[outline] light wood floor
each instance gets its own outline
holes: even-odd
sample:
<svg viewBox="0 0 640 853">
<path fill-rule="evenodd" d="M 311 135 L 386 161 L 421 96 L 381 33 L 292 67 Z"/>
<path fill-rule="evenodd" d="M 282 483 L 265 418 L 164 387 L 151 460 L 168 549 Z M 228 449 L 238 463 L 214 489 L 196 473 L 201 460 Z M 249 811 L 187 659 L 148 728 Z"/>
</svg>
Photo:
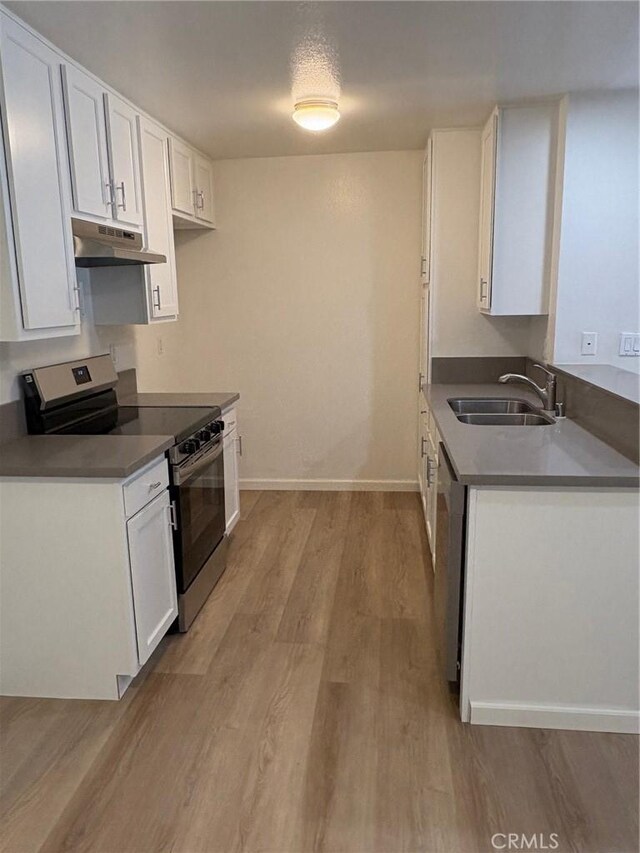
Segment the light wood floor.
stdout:
<svg viewBox="0 0 640 853">
<path fill-rule="evenodd" d="M 414 494 L 243 492 L 243 519 L 235 531 L 228 570 L 188 635 L 168 637 L 122 702 L 5 699 L 2 703 L 2 838 L 5 851 L 97 851 L 101 853 L 269 851 L 279 853 L 319 850 L 354 853 L 410 851 L 491 852 L 491 835 L 504 832 L 558 834 L 560 851 L 637 851 L 638 741 L 633 736 L 462 726 L 439 673 L 435 644 L 431 580 L 418 498 Z"/>
</svg>

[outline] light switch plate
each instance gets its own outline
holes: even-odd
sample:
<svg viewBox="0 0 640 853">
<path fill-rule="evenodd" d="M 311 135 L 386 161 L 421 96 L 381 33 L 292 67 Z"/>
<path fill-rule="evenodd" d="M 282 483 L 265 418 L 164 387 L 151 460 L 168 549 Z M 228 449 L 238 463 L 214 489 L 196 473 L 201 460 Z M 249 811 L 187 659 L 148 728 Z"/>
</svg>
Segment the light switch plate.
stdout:
<svg viewBox="0 0 640 853">
<path fill-rule="evenodd" d="M 619 351 L 619 355 L 625 357 L 640 357 L 640 333 L 621 332 L 620 336 Z"/>
<path fill-rule="evenodd" d="M 596 354 L 597 350 L 597 332 L 583 332 L 581 340 L 581 354 L 587 356 Z"/>
</svg>

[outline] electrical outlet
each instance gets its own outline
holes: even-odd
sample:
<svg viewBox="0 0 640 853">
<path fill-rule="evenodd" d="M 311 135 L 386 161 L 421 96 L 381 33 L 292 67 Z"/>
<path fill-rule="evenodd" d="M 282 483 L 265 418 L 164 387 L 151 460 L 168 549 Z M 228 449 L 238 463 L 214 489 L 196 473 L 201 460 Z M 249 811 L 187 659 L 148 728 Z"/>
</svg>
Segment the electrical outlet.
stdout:
<svg viewBox="0 0 640 853">
<path fill-rule="evenodd" d="M 597 350 L 597 332 L 583 332 L 581 340 L 581 354 L 587 356 L 596 354 Z"/>
<path fill-rule="evenodd" d="M 640 333 L 634 333 L 624 332 L 620 334 L 619 353 L 620 356 L 631 357 L 640 357 Z"/>
</svg>

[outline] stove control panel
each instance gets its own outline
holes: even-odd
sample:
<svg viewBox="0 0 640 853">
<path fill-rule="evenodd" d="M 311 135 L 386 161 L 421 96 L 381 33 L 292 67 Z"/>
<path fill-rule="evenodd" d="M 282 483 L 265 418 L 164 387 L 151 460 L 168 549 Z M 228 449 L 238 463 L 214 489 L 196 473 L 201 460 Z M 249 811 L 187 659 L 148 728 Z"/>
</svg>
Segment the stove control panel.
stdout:
<svg viewBox="0 0 640 853">
<path fill-rule="evenodd" d="M 169 459 L 172 464 L 178 464 L 183 462 L 189 457 L 205 449 L 207 445 L 218 440 L 224 429 L 224 424 L 221 420 L 216 419 L 197 431 L 187 439 L 169 450 Z"/>
</svg>

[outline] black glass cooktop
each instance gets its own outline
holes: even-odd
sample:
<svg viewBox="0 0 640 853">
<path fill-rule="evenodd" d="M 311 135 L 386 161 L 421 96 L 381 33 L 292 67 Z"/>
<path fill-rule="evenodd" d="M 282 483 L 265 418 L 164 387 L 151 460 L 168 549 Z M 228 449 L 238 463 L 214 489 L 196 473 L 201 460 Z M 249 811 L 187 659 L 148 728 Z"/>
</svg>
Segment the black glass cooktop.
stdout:
<svg viewBox="0 0 640 853">
<path fill-rule="evenodd" d="M 60 416 L 49 432 L 72 434 L 152 435 L 172 435 L 177 443 L 183 441 L 195 432 L 221 416 L 220 407 L 138 407 L 113 405 L 109 407 L 88 405 L 92 401 L 85 401 L 83 406 L 79 404 L 74 413 L 76 417 L 69 417 L 67 412 L 64 422 Z"/>
<path fill-rule="evenodd" d="M 209 408 L 205 407 L 119 407 L 117 423 L 109 430 L 109 434 L 126 435 L 173 435 L 176 442 L 181 442 L 198 430 L 220 417 L 221 411 L 216 407 Z"/>
</svg>

